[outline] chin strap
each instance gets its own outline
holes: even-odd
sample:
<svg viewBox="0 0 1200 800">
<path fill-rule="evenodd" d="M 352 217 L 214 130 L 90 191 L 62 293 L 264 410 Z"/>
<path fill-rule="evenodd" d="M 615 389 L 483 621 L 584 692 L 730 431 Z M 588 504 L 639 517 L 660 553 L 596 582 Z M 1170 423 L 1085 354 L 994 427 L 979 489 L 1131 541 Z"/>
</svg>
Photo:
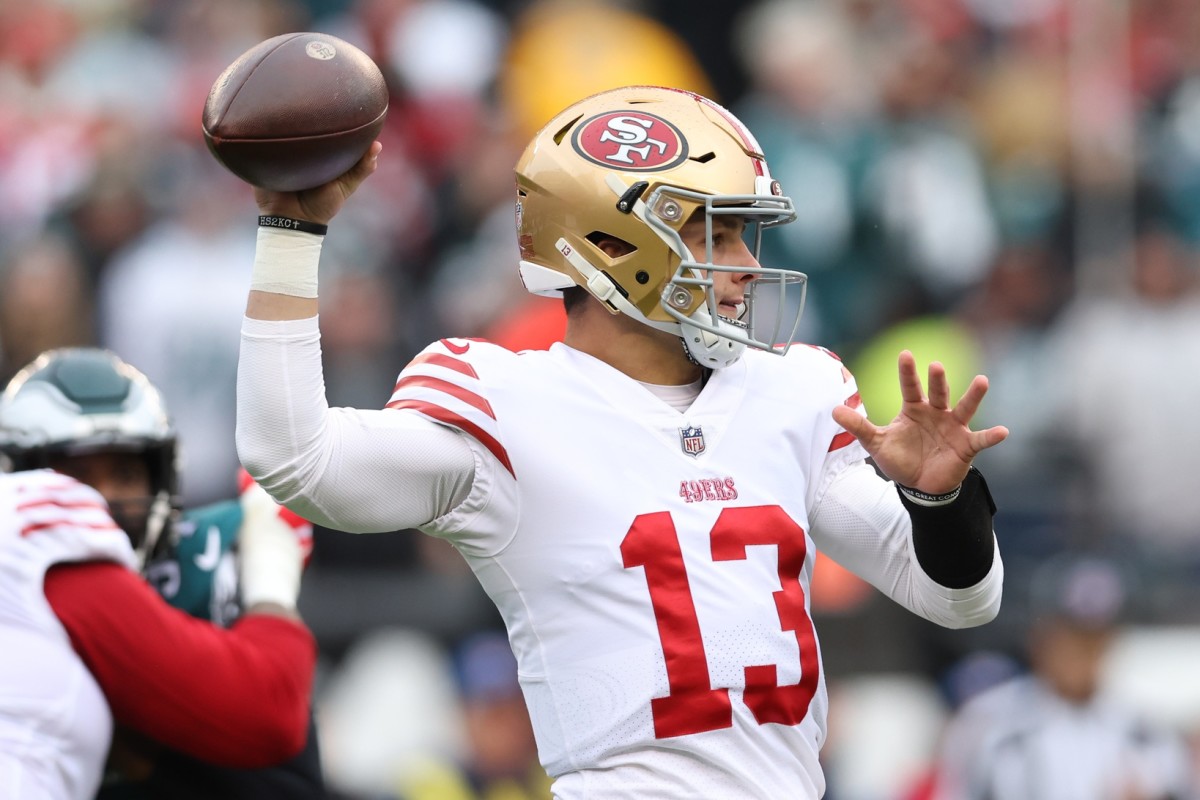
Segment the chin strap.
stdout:
<svg viewBox="0 0 1200 800">
<path fill-rule="evenodd" d="M 173 511 L 169 493 L 165 490 L 160 490 L 151 503 L 145 527 L 145 534 L 140 544 L 135 550 L 139 572 L 154 558 Z"/>
<path fill-rule="evenodd" d="M 659 322 L 647 319 L 638 308 L 628 301 L 625 296 L 609 276 L 597 269 L 571 246 L 563 237 L 556 242 L 556 247 L 564 258 L 585 278 L 587 290 L 615 311 L 622 313 L 654 328 L 665 332 L 680 335 L 680 327 L 677 323 Z"/>
<path fill-rule="evenodd" d="M 736 362 L 744 351 L 745 345 L 683 322 L 675 323 L 653 321 L 646 318 L 636 306 L 629 302 L 609 276 L 597 269 L 572 247 L 563 237 L 556 242 L 556 247 L 566 260 L 585 278 L 587 290 L 615 311 L 626 315 L 656 329 L 678 336 L 686 354 L 691 362 L 704 368 L 721 368 Z M 700 338 L 701 357 L 697 357 L 688 341 L 689 336 Z M 723 344 L 729 352 L 721 352 Z"/>
<path fill-rule="evenodd" d="M 680 336 L 679 341 L 686 356 L 690 363 L 697 366 L 704 367 L 694 356 L 688 346 L 686 340 Z"/>
</svg>

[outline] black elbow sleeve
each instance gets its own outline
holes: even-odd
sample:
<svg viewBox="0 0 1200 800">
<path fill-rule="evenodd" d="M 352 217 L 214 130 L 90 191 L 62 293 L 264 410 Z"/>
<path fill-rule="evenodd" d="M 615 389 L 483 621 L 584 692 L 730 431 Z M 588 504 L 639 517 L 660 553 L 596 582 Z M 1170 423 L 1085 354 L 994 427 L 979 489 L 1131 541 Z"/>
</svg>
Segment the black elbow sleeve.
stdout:
<svg viewBox="0 0 1200 800">
<path fill-rule="evenodd" d="M 924 506 L 914 502 L 898 489 L 902 501 L 912 520 L 912 540 L 917 559 L 923 570 L 937 583 L 951 589 L 967 588 L 981 581 L 991 569 L 994 557 L 993 531 L 992 522 L 996 507 L 985 480 L 978 470 L 972 467 L 964 480 L 958 497 L 951 503 L 941 506 Z"/>
</svg>

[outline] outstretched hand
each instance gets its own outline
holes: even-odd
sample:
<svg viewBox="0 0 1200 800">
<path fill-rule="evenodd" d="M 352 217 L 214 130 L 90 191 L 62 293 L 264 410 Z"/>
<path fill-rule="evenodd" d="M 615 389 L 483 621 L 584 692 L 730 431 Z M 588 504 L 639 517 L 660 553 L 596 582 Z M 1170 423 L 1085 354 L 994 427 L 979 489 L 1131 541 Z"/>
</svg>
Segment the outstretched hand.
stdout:
<svg viewBox="0 0 1200 800">
<path fill-rule="evenodd" d="M 382 149 L 381 143 L 377 141 L 372 143 L 366 154 L 348 171 L 334 180 L 315 188 L 294 192 L 281 192 L 255 187 L 254 191 L 255 199 L 261 214 L 299 219 L 321 224 L 328 224 L 354 192 L 376 169 L 378 156 Z"/>
<path fill-rule="evenodd" d="M 933 495 L 951 492 L 963 481 L 974 458 L 978 453 L 1003 441 L 1010 434 L 1007 428 L 998 426 L 974 432 L 968 427 L 988 389 L 987 377 L 980 375 L 975 377 L 957 404 L 950 408 L 949 385 L 943 365 L 937 362 L 930 363 L 928 375 L 929 392 L 926 397 L 912 352 L 906 350 L 900 354 L 898 362 L 902 404 L 896 419 L 884 426 L 877 426 L 848 406 L 843 405 L 833 410 L 834 420 L 858 439 L 881 471 L 896 483 Z"/>
</svg>

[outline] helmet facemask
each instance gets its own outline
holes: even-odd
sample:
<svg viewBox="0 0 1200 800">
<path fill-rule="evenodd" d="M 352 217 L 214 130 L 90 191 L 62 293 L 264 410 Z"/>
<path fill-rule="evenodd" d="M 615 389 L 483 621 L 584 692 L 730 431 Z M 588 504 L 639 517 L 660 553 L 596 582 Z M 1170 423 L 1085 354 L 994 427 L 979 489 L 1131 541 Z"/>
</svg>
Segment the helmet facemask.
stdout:
<svg viewBox="0 0 1200 800">
<path fill-rule="evenodd" d="M 85 458 L 97 456 L 135 459 L 145 470 L 145 492 L 117 497 L 103 491 L 111 518 L 128 535 L 140 568 L 154 560 L 170 543 L 178 508 L 178 500 L 175 490 L 175 442 L 136 437 L 108 437 L 98 441 L 82 441 L 28 451 L 18 458 L 21 468 L 51 468 L 101 489 L 100 483 L 89 480 L 86 468 L 81 467 Z M 124 469 L 116 463 L 114 471 Z"/>
<path fill-rule="evenodd" d="M 17 374 L 0 397 L 0 449 L 8 469 L 55 468 L 73 475 L 72 460 L 107 454 L 132 457 L 145 466 L 147 494 L 123 500 L 109 499 L 110 514 L 129 537 L 140 562 L 145 563 L 166 543 L 178 505 L 177 435 L 158 391 L 143 374 L 107 351 L 90 348 L 49 350 Z"/>
<path fill-rule="evenodd" d="M 757 265 L 764 229 L 792 221 L 796 217 L 790 199 L 768 194 L 714 196 L 662 185 L 649 196 L 642 210 L 644 221 L 660 235 L 680 259 L 673 275 L 663 287 L 659 304 L 665 313 L 675 320 L 689 356 L 701 366 L 719 368 L 737 362 L 746 347 L 782 354 L 786 352 L 798 331 L 806 293 L 807 275 L 790 269 L 714 263 L 713 252 L 714 219 L 723 216 L 739 216 L 746 225 L 742 235 Z M 714 289 L 716 272 L 750 276 L 740 314 L 733 319 L 721 314 Z M 699 259 L 683 241 L 678 220 L 688 207 L 703 213 L 705 229 L 705 251 Z"/>
</svg>

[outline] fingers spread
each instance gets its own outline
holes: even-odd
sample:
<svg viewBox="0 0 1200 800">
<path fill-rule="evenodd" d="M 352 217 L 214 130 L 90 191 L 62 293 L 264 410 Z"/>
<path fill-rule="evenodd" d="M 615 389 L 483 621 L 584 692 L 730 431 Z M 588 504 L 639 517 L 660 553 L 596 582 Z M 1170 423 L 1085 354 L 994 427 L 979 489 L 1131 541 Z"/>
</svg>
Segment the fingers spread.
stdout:
<svg viewBox="0 0 1200 800">
<path fill-rule="evenodd" d="M 932 362 L 929 367 L 928 374 L 928 389 L 930 406 L 942 410 L 949 410 L 949 384 L 944 366 L 939 362 Z"/>
<path fill-rule="evenodd" d="M 974 417 L 988 389 L 988 380 L 985 376 L 977 375 L 955 407 L 953 412 L 956 419 L 965 425 Z"/>
<path fill-rule="evenodd" d="M 1005 440 L 1009 434 L 1008 428 L 1004 426 L 997 426 L 980 431 L 973 432 L 971 438 L 971 445 L 976 453 L 999 444 Z"/>
<path fill-rule="evenodd" d="M 906 403 L 920 403 L 925 399 L 919 375 L 917 371 L 915 359 L 910 351 L 905 350 L 900 353 L 898 361 L 899 381 L 902 399 Z"/>
</svg>

